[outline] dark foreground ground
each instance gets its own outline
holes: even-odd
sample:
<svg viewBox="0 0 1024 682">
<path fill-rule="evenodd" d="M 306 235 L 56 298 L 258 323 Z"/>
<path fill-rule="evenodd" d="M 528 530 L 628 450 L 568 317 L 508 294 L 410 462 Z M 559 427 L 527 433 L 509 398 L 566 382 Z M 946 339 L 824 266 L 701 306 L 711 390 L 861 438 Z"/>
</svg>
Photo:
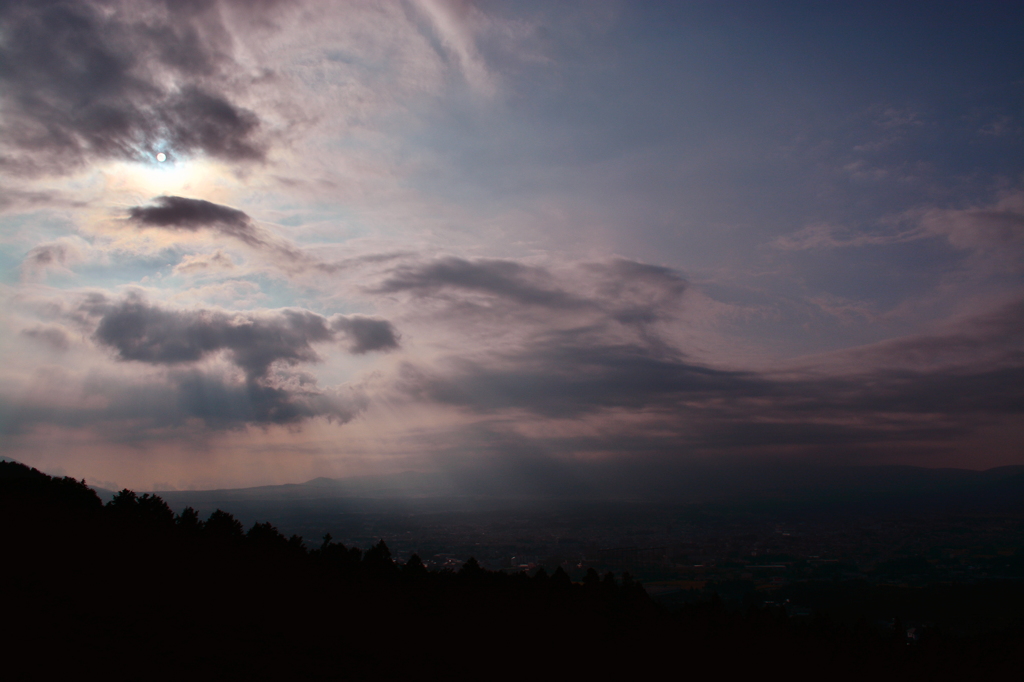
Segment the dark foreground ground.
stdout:
<svg viewBox="0 0 1024 682">
<path fill-rule="evenodd" d="M 731 608 L 715 597 L 670 608 L 656 604 L 631 576 L 589 572 L 574 582 L 564 570 L 525 572 L 491 571 L 470 560 L 456 570 L 428 570 L 416 556 L 395 562 L 383 541 L 363 551 L 326 539 L 310 551 L 297 537 L 286 538 L 268 524 L 254 524 L 247 532 L 231 514 L 217 511 L 202 519 L 189 509 L 176 516 L 160 498 L 123 493 L 105 506 L 81 481 L 52 478 L 19 464 L 0 463 L 0 541 L 4 547 L 0 586 L 7 635 L 2 639 L 4 668 L 16 679 L 96 675 L 158 679 L 273 678 L 308 679 L 577 678 L 731 676 L 780 673 L 789 679 L 1021 679 L 1024 668 L 1024 629 L 1018 617 L 983 635 L 967 636 L 924 625 L 911 632 L 897 621 L 887 630 L 865 620 L 833 619 L 827 613 L 792 614 L 782 605 L 753 603 Z M 965 598 L 989 599 L 981 585 Z"/>
</svg>

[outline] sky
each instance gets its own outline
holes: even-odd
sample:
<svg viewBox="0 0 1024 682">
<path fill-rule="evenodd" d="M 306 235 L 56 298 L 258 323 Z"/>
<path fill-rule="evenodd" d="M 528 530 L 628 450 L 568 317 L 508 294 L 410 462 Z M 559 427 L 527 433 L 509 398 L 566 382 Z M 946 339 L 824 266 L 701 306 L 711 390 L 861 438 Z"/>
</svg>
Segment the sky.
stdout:
<svg viewBox="0 0 1024 682">
<path fill-rule="evenodd" d="M 980 469 L 1024 462 L 1024 6 L 1010 2 L 559 2 L 199 0 L 0 0 L 0 448 L 7 457 L 104 487 L 164 490 L 248 486 L 393 472 L 480 470 L 540 485 L 596 465 L 665 471 L 696 464 L 893 464 Z"/>
</svg>

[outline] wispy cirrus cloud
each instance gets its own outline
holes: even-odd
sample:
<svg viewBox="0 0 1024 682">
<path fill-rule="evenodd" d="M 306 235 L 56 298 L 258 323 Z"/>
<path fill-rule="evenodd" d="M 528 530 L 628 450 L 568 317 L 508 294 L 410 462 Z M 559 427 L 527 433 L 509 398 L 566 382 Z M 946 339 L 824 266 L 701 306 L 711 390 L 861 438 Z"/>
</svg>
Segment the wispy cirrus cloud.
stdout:
<svg viewBox="0 0 1024 682">
<path fill-rule="evenodd" d="M 939 209 L 933 208 L 913 210 L 901 217 L 905 221 L 916 221 L 925 235 L 946 238 L 950 245 L 957 249 L 990 251 L 1009 248 L 1019 251 L 1024 245 L 1024 191 L 1005 192 L 993 205 L 960 209 Z"/>
<path fill-rule="evenodd" d="M 466 80 L 476 91 L 486 95 L 493 95 L 497 88 L 495 75 L 491 71 L 477 48 L 474 21 L 478 24 L 486 21 L 485 17 L 472 3 L 448 2 L 441 0 L 416 0 L 413 4 L 427 18 L 436 34 L 438 41 L 458 65 Z"/>
<path fill-rule="evenodd" d="M 774 248 L 784 251 L 800 251 L 814 249 L 827 249 L 872 246 L 883 246 L 914 241 L 929 236 L 923 230 L 914 229 L 893 233 L 867 233 L 827 223 L 819 223 L 806 226 L 793 233 L 778 237 L 771 243 Z"/>
<path fill-rule="evenodd" d="M 886 246 L 933 238 L 943 238 L 954 248 L 962 250 L 988 250 L 1018 246 L 1024 239 L 1024 192 L 1012 191 L 1006 193 L 990 206 L 959 209 L 929 207 L 913 209 L 884 219 L 880 230 L 867 231 L 826 223 L 810 224 L 793 233 L 777 237 L 772 243 L 772 247 L 785 251 L 795 251 L 872 246 Z"/>
<path fill-rule="evenodd" d="M 219 249 L 211 254 L 187 254 L 174 268 L 174 273 L 183 275 L 194 274 L 233 271 L 237 267 L 232 257 Z"/>
</svg>

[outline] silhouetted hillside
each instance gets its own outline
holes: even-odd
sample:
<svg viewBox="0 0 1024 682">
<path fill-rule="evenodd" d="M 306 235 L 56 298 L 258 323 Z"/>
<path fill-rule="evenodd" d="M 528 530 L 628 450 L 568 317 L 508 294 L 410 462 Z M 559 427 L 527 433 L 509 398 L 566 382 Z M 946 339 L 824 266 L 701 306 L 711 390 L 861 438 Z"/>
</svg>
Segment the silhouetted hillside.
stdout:
<svg viewBox="0 0 1024 682">
<path fill-rule="evenodd" d="M 457 571 L 428 571 L 416 556 L 397 564 L 382 540 L 365 550 L 336 543 L 328 535 L 311 551 L 296 537 L 285 537 L 267 522 L 245 529 L 230 513 L 218 509 L 204 519 L 189 507 L 176 515 L 159 496 L 122 491 L 106 505 L 81 481 L 53 478 L 20 464 L 0 463 L 0 526 L 5 558 L 0 569 L 6 622 L 19 626 L 5 641 L 7 668 L 48 677 L 131 670 L 156 678 L 326 678 L 557 677 L 662 676 L 665 672 L 725 676 L 785 668 L 792 679 L 846 679 L 918 677 L 941 679 L 970 672 L 977 678 L 1019 673 L 1021 635 L 1012 629 L 982 640 L 958 639 L 928 629 L 911 641 L 898 625 L 888 636 L 870 629 L 791 620 L 783 609 L 752 607 L 731 612 L 715 599 L 669 612 L 656 606 L 631 576 L 590 573 L 575 584 L 563 570 L 512 573 L 483 570 L 472 558 Z"/>
</svg>

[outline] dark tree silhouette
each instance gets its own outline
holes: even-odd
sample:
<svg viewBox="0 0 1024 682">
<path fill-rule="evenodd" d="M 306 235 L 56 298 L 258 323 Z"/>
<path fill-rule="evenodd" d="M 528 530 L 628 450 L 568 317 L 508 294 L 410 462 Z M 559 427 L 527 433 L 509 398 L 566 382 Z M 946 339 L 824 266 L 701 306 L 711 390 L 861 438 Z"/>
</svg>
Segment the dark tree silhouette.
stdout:
<svg viewBox="0 0 1024 682">
<path fill-rule="evenodd" d="M 540 566 L 537 570 L 532 578 L 533 582 L 537 585 L 546 587 L 549 579 L 547 572 L 543 566 Z"/>
<path fill-rule="evenodd" d="M 153 526 L 158 526 L 164 529 L 172 527 L 175 521 L 175 516 L 173 512 L 163 499 L 158 496 L 149 494 L 144 494 L 137 498 L 138 516 L 139 520 Z"/>
<path fill-rule="evenodd" d="M 269 522 L 263 523 L 255 523 L 246 534 L 246 539 L 250 545 L 266 549 L 279 551 L 288 549 L 289 545 L 288 539 L 282 534 Z"/>
<path fill-rule="evenodd" d="M 477 561 L 474 557 L 470 557 L 459 570 L 459 576 L 468 581 L 479 580 L 483 573 L 483 570 Z"/>
<path fill-rule="evenodd" d="M 137 495 L 132 491 L 126 488 L 119 492 L 107 503 L 107 507 L 116 513 L 123 514 L 130 517 L 133 516 L 138 504 Z"/>
<path fill-rule="evenodd" d="M 204 525 L 195 509 L 191 507 L 186 507 L 175 519 L 176 526 L 185 534 L 191 536 L 196 536 L 201 533 Z"/>
<path fill-rule="evenodd" d="M 427 575 L 428 572 L 418 554 L 413 553 L 402 568 L 402 572 L 404 576 L 415 577 L 422 577 Z"/>
<path fill-rule="evenodd" d="M 561 566 L 558 566 L 552 575 L 550 581 L 552 589 L 557 593 L 568 594 L 572 587 L 572 583 L 571 579 Z"/>
<path fill-rule="evenodd" d="M 389 549 L 382 538 L 375 546 L 367 550 L 363 557 L 363 564 L 368 574 L 375 577 L 381 578 L 390 577 L 397 574 L 398 568 L 393 560 Z"/>
<path fill-rule="evenodd" d="M 231 514 L 220 509 L 216 509 L 210 516 L 205 523 L 203 529 L 205 535 L 210 538 L 222 541 L 234 542 L 240 541 L 244 536 L 242 523 L 237 520 Z"/>
</svg>

